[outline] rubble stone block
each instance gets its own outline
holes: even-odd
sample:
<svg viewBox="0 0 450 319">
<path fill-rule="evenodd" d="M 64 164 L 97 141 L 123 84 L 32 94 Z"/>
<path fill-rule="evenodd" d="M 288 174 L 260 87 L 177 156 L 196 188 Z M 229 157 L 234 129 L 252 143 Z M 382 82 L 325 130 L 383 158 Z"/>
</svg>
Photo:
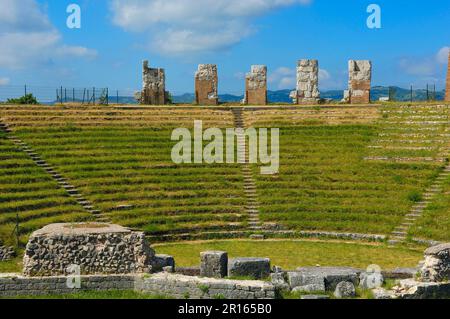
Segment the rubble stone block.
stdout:
<svg viewBox="0 0 450 319">
<path fill-rule="evenodd" d="M 222 278 L 227 276 L 228 269 L 228 256 L 227 252 L 219 251 L 207 251 L 205 252 L 201 252 L 201 259 L 200 276 L 205 277 L 218 278 Z"/>
<path fill-rule="evenodd" d="M 270 258 L 238 258 L 230 260 L 228 267 L 228 275 L 231 277 L 251 277 L 256 279 L 260 279 L 267 278 L 270 274 Z"/>
<path fill-rule="evenodd" d="M 153 263 L 152 267 L 153 266 L 152 270 L 153 272 L 157 271 L 161 271 L 166 267 L 173 267 L 171 268 L 175 269 L 175 261 L 173 257 L 173 256 L 162 254 L 156 254 L 154 257 Z"/>
<path fill-rule="evenodd" d="M 76 270 L 74 266 L 78 266 L 82 275 L 144 273 L 149 272 L 152 267 L 154 253 L 142 232 L 134 232 L 121 226 L 109 224 L 95 223 L 81 223 L 79 224 L 52 224 L 34 232 L 30 237 L 26 247 L 23 262 L 24 266 L 23 273 L 27 276 L 53 276 L 74 274 Z"/>
<path fill-rule="evenodd" d="M 143 61 L 143 88 L 141 93 L 136 95 L 136 96 L 140 101 L 141 104 L 152 105 L 163 105 L 167 104 L 168 100 L 168 92 L 165 91 L 165 73 L 164 69 L 158 68 L 149 68 L 149 61 Z"/>
<path fill-rule="evenodd" d="M 344 93 L 344 101 L 353 104 L 363 104 L 370 103 L 371 80 L 372 76 L 372 65 L 371 61 L 365 60 L 350 60 L 348 65 L 349 71 L 349 88 Z"/>
<path fill-rule="evenodd" d="M 449 51 L 448 68 L 447 73 L 446 86 L 446 90 L 445 101 L 450 102 L 450 51 Z"/>
<path fill-rule="evenodd" d="M 195 75 L 195 93 L 196 103 L 199 105 L 218 105 L 219 101 L 218 96 L 218 81 L 217 66 L 210 64 L 201 64 L 198 66 L 198 70 Z"/>
<path fill-rule="evenodd" d="M 424 263 L 421 270 L 421 277 L 424 282 L 441 282 L 450 280 L 450 242 L 445 244 L 438 245 L 430 248 L 425 251 L 425 258 Z"/>
<path fill-rule="evenodd" d="M 320 99 L 319 84 L 319 65 L 317 60 L 304 60 L 306 59 L 298 61 L 297 67 L 297 80 L 296 91 L 291 92 L 290 96 L 293 100 L 293 104 L 313 104 L 317 103 Z"/>
<path fill-rule="evenodd" d="M 244 104 L 257 105 L 267 105 L 267 67 L 263 65 L 253 65 L 251 68 L 251 72 L 246 75 L 246 89 L 244 99 Z"/>
<path fill-rule="evenodd" d="M 300 275 L 304 276 L 305 280 L 318 280 L 315 278 L 322 278 L 325 283 L 325 287 L 326 291 L 334 291 L 338 283 L 345 281 L 352 282 L 355 286 L 359 286 L 359 279 L 361 272 L 361 270 L 356 269 L 348 267 L 300 267 L 302 268 L 297 268 L 296 272 Z"/>
</svg>

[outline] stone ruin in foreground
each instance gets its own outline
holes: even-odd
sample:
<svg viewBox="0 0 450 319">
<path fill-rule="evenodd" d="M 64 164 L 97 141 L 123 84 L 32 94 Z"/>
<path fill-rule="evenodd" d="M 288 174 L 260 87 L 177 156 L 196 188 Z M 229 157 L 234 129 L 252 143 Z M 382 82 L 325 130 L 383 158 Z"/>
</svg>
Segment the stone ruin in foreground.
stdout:
<svg viewBox="0 0 450 319">
<path fill-rule="evenodd" d="M 44 276 L 67 275 L 70 265 L 79 265 L 81 274 L 114 274 L 143 273 L 151 271 L 155 255 L 142 232 L 133 232 L 126 228 L 116 225 L 92 223 L 94 224 L 51 224 L 33 233 L 30 237 L 25 250 L 23 273 L 28 276 Z"/>
<path fill-rule="evenodd" d="M 290 96 L 292 99 L 294 104 L 314 104 L 318 103 L 320 99 L 319 84 L 319 65 L 318 60 L 308 60 L 305 59 L 298 61 L 297 70 L 297 82 L 295 91 L 291 92 Z"/>
<path fill-rule="evenodd" d="M 251 68 L 251 72 L 246 74 L 246 88 L 244 97 L 243 104 L 254 105 L 267 105 L 267 67 L 263 65 L 253 65 Z"/>
<path fill-rule="evenodd" d="M 150 105 L 163 105 L 167 104 L 169 97 L 169 93 L 165 89 L 165 73 L 164 69 L 158 68 L 149 68 L 149 61 L 143 61 L 143 87 L 141 92 L 137 94 L 136 98 L 141 104 Z"/>
<path fill-rule="evenodd" d="M 201 105 L 219 105 L 218 88 L 218 79 L 217 66 L 212 64 L 200 64 L 197 71 L 195 75 L 195 100 L 196 104 Z"/>
<path fill-rule="evenodd" d="M 344 97 L 343 101 L 347 103 L 354 104 L 366 104 L 370 103 L 371 82 L 372 76 L 372 65 L 371 61 L 365 60 L 350 60 L 348 65 L 349 71 L 349 86 L 348 90 L 344 91 Z"/>
<path fill-rule="evenodd" d="M 173 257 L 165 255 L 155 255 L 143 233 L 135 232 L 116 225 L 94 223 L 90 224 L 57 224 L 49 225 L 33 233 L 26 248 L 24 259 L 24 276 L 10 274 L 0 275 L 0 296 L 14 296 L 73 293 L 73 289 L 96 290 L 133 290 L 145 293 L 168 296 L 181 299 L 190 298 L 212 299 L 220 297 L 230 299 L 274 299 L 283 291 L 301 293 L 302 299 L 328 299 L 331 293 L 337 298 L 355 298 L 357 288 L 371 291 L 376 299 L 415 299 L 450 298 L 450 244 L 444 244 L 432 247 L 425 251 L 425 259 L 418 267 L 409 269 L 398 268 L 392 271 L 383 271 L 372 266 L 365 270 L 347 267 L 301 267 L 291 270 L 285 270 L 276 266 L 271 266 L 270 258 L 237 258 L 229 259 L 227 252 L 217 251 L 209 251 L 200 253 L 200 267 L 176 268 Z M 395 279 L 397 284 L 390 290 L 381 287 L 386 279 Z M 67 286 L 75 274 L 80 281 L 80 287 Z M 79 273 L 73 273 L 73 265 L 79 266 Z M 250 278 L 246 280 L 234 280 L 229 278 Z"/>
</svg>

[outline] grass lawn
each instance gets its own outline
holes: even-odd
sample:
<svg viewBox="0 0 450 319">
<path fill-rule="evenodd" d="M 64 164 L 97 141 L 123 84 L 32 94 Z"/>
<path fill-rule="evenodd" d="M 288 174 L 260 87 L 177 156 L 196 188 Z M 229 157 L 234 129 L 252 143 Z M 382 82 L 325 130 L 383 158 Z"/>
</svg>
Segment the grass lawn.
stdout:
<svg viewBox="0 0 450 319">
<path fill-rule="evenodd" d="M 0 273 L 18 273 L 22 272 L 22 259 L 20 256 L 9 261 L 1 261 L 0 264 Z"/>
<path fill-rule="evenodd" d="M 200 262 L 200 251 L 219 250 L 227 251 L 230 258 L 237 257 L 270 257 L 272 265 L 278 265 L 285 269 L 294 269 L 301 266 L 351 266 L 364 269 L 371 264 L 377 264 L 383 269 L 393 269 L 397 267 L 415 267 L 422 258 L 424 248 L 411 249 L 399 247 L 392 248 L 382 244 L 371 244 L 336 242 L 310 241 L 295 240 L 291 241 L 277 240 L 255 241 L 242 241 L 231 240 L 227 241 L 218 241 L 160 244 L 154 246 L 156 253 L 174 255 L 177 266 L 184 267 L 197 266 Z"/>
</svg>

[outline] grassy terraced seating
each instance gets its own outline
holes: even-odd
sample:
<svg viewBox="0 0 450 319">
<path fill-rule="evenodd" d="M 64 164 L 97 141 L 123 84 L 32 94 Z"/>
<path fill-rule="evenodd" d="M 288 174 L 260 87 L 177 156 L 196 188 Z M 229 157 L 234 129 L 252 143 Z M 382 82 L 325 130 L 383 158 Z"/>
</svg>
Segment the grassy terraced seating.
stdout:
<svg viewBox="0 0 450 319">
<path fill-rule="evenodd" d="M 256 127 L 280 127 L 280 175 L 262 176 L 256 164 L 252 169 L 255 180 L 261 221 L 279 224 L 286 229 L 299 230 L 350 232 L 388 235 L 399 225 L 415 203 L 421 200 L 422 193 L 436 179 L 448 157 L 447 147 L 450 143 L 449 108 L 445 106 L 407 105 L 389 105 L 381 107 L 269 108 L 249 108 L 244 114 L 246 124 Z M 0 118 L 13 130 L 13 134 L 29 145 L 114 223 L 143 230 L 157 239 L 170 234 L 243 231 L 248 230 L 248 217 L 245 206 L 249 203 L 244 191 L 244 179 L 241 167 L 236 164 L 204 165 L 195 164 L 175 165 L 170 158 L 173 143 L 170 138 L 173 129 L 180 127 L 193 128 L 193 120 L 203 120 L 204 127 L 233 127 L 233 113 L 227 108 L 101 108 L 0 107 Z M 26 233 L 45 222 L 49 223 L 72 217 L 76 220 L 92 218 L 70 200 L 48 176 L 17 150 L 15 154 L 28 162 L 27 171 L 16 165 L 14 158 L 2 156 L 0 204 L 6 210 L 0 210 L 0 234 L 7 239 L 17 210 Z M 411 230 L 411 236 L 449 241 L 448 222 L 449 206 L 447 188 Z M 30 207 L 39 211 L 35 216 Z M 59 203 L 54 197 L 62 195 Z"/>
<path fill-rule="evenodd" d="M 278 111 L 269 116 L 267 112 L 257 110 L 246 113 L 246 120 L 256 127 L 267 127 L 275 117 L 281 133 L 280 142 L 280 174 L 276 176 L 262 176 L 257 174 L 257 167 L 254 167 L 259 198 L 261 202 L 261 219 L 267 222 L 277 222 L 289 229 L 306 230 L 321 230 L 381 234 L 388 234 L 398 226 L 414 204 L 421 200 L 422 194 L 438 175 L 449 155 L 445 147 L 450 145 L 449 117 L 450 113 L 448 106 L 409 106 L 395 105 L 371 109 L 379 114 L 378 118 L 361 116 L 360 110 L 356 108 L 356 114 L 360 117 L 355 124 L 349 124 L 335 112 L 322 113 L 318 110 L 292 110 Z M 448 226 L 448 222 L 444 222 L 437 237 L 433 230 L 434 223 L 429 223 L 437 217 L 429 214 L 427 224 L 420 229 L 433 232 L 427 238 L 450 239 L 449 231 L 442 231 L 442 227 Z M 441 210 L 440 220 L 450 217 L 450 208 L 447 203 Z M 309 118 L 313 112 L 317 113 L 316 122 Z"/>
<path fill-rule="evenodd" d="M 33 108 L 28 112 L 18 108 L 0 110 L 1 117 L 14 129 L 14 134 L 31 146 L 53 167 L 66 178 L 90 201 L 113 222 L 126 226 L 145 230 L 150 235 L 158 236 L 173 233 L 238 230 L 246 228 L 245 197 L 243 193 L 243 179 L 239 165 L 216 165 L 208 166 L 195 164 L 179 166 L 174 164 L 171 159 L 171 150 L 174 144 L 170 138 L 173 129 L 179 127 L 193 128 L 194 119 L 203 120 L 204 127 L 232 127 L 233 120 L 231 112 L 208 109 L 179 109 L 159 108 L 144 110 L 124 110 L 112 108 L 57 109 L 45 108 Z"/>
<path fill-rule="evenodd" d="M 20 238 L 22 242 L 26 242 L 26 234 L 31 232 L 44 226 L 50 222 L 74 222 L 88 220 L 91 218 L 90 214 L 85 212 L 74 200 L 70 198 L 64 190 L 60 189 L 55 181 L 42 169 L 35 165 L 33 161 L 24 153 L 18 149 L 11 141 L 7 139 L 4 133 L 0 133 L 0 240 L 7 244 L 11 244 L 15 241 L 12 235 L 16 222 L 16 214 L 19 213 L 20 231 L 24 236 Z"/>
</svg>

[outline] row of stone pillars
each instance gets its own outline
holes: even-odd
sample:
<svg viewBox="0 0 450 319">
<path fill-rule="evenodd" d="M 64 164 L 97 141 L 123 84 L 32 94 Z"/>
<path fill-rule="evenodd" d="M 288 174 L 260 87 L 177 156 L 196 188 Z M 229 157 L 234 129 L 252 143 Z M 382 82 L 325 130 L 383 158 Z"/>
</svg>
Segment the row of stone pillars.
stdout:
<svg viewBox="0 0 450 319">
<path fill-rule="evenodd" d="M 349 80 L 348 89 L 344 91 L 344 97 L 343 102 L 354 104 L 365 104 L 370 103 L 370 97 L 372 74 L 372 65 L 371 61 L 365 60 L 350 60 L 348 64 Z M 296 90 L 291 92 L 290 96 L 295 104 L 315 104 L 320 102 L 319 79 L 319 65 L 318 60 L 305 60 L 298 61 L 297 67 L 297 75 Z M 218 86 L 218 76 L 217 65 L 209 64 L 200 64 L 195 75 L 195 102 L 199 105 L 219 105 Z M 165 74 L 164 69 L 153 69 L 148 67 L 148 61 L 144 61 L 143 68 L 143 89 L 138 98 L 141 104 L 160 105 L 166 104 L 169 100 L 169 94 L 165 90 Z M 246 75 L 246 86 L 243 104 L 254 105 L 267 105 L 267 67 L 263 65 L 252 65 L 251 72 Z M 450 52 L 447 80 L 446 95 L 445 100 L 450 102 Z"/>
</svg>

